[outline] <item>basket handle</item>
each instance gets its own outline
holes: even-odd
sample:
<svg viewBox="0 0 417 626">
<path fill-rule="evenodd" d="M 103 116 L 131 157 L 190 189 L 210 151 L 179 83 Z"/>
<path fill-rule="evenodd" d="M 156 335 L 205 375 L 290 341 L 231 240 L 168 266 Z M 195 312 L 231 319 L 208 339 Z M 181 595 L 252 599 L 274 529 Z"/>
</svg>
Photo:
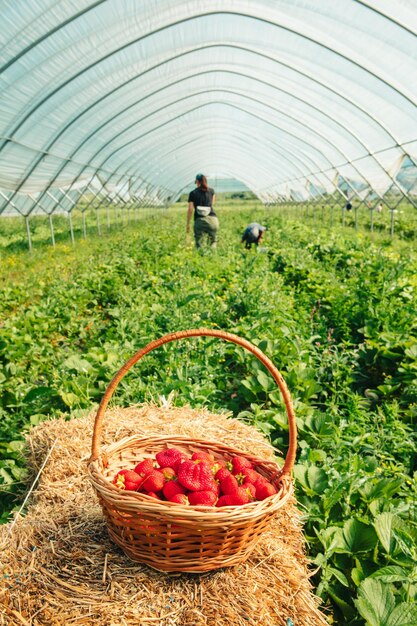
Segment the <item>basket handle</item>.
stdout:
<svg viewBox="0 0 417 626">
<path fill-rule="evenodd" d="M 153 341 L 134 354 L 120 369 L 109 384 L 100 403 L 95 419 L 92 442 L 92 454 L 89 462 L 96 460 L 100 454 L 100 441 L 102 432 L 104 413 L 117 386 L 132 366 L 148 353 L 164 344 L 178 340 L 192 337 L 207 336 L 217 337 L 241 346 L 253 354 L 269 371 L 277 384 L 283 397 L 288 417 L 289 429 L 289 446 L 281 474 L 291 474 L 295 460 L 297 443 L 297 431 L 294 411 L 290 394 L 287 386 L 279 371 L 268 357 L 258 348 L 248 341 L 233 334 L 220 330 L 200 328 L 190 330 L 173 332 Z"/>
</svg>

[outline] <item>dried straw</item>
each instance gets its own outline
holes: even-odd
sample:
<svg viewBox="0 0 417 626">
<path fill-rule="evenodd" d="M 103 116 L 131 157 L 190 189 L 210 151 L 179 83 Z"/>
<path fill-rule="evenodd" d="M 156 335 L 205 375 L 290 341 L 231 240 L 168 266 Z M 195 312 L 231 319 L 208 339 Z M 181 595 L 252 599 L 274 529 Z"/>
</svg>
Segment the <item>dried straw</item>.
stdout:
<svg viewBox="0 0 417 626">
<path fill-rule="evenodd" d="M 286 626 L 289 617 L 296 626 L 318 626 L 328 624 L 311 592 L 297 509 L 292 501 L 276 517 L 247 562 L 241 565 L 204 574 L 162 574 L 128 559 L 109 538 L 101 510 L 86 474 L 86 464 L 90 450 L 93 414 L 83 418 L 66 421 L 62 419 L 45 422 L 33 429 L 28 439 L 29 461 L 34 477 L 50 452 L 49 460 L 42 472 L 37 487 L 32 494 L 27 515 L 17 521 L 9 534 L 10 524 L 0 528 L 0 625 L 61 626 L 67 625 L 128 626 L 138 625 L 179 626 Z M 213 415 L 204 410 L 194 410 L 188 407 L 172 408 L 166 405 L 119 408 L 108 411 L 103 439 L 107 444 L 132 434 L 169 434 L 216 440 L 266 459 L 273 459 L 273 450 L 257 430 L 225 415 Z M 55 438 L 59 441 L 50 453 Z"/>
</svg>

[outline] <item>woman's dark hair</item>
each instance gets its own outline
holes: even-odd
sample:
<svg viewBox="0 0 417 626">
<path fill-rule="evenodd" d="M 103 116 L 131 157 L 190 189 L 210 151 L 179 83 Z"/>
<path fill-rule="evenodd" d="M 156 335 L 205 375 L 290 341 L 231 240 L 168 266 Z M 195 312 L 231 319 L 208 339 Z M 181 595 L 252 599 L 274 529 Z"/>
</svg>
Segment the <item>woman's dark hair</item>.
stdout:
<svg viewBox="0 0 417 626">
<path fill-rule="evenodd" d="M 200 184 L 200 188 L 204 191 L 207 191 L 208 189 L 208 182 L 206 178 L 203 174 L 197 174 L 196 179 Z"/>
</svg>

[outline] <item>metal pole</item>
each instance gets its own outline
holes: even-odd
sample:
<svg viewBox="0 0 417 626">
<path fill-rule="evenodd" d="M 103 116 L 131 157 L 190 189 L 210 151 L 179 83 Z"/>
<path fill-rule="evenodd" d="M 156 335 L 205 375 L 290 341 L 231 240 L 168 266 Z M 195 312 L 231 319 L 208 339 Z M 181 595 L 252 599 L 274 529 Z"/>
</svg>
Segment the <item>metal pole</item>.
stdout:
<svg viewBox="0 0 417 626">
<path fill-rule="evenodd" d="M 32 252 L 32 243 L 30 230 L 29 221 L 29 216 L 25 216 L 26 229 L 27 233 L 28 241 L 28 247 L 30 252 Z"/>
<path fill-rule="evenodd" d="M 107 228 L 110 229 L 110 212 L 109 205 L 106 206 L 107 222 Z"/>
<path fill-rule="evenodd" d="M 358 230 L 358 207 L 355 206 L 355 210 L 354 208 L 355 214 L 355 230 Z"/>
<path fill-rule="evenodd" d="M 52 245 L 55 246 L 55 242 L 54 231 L 53 225 L 52 214 L 49 214 L 49 221 L 51 233 L 51 237 Z"/>
<path fill-rule="evenodd" d="M 371 207 L 370 212 L 370 228 L 371 232 L 373 232 L 374 226 L 373 220 L 374 214 L 374 207 Z"/>
<path fill-rule="evenodd" d="M 85 210 L 83 210 L 82 213 L 82 218 L 83 234 L 83 238 L 86 239 L 86 221 Z"/>
<path fill-rule="evenodd" d="M 395 221 L 394 214 L 394 209 L 391 209 L 391 216 L 390 233 L 391 237 L 393 237 L 394 233 L 394 219 Z"/>
<path fill-rule="evenodd" d="M 68 214 L 70 229 L 70 231 L 71 241 L 74 246 L 75 243 L 73 228 L 72 218 L 72 214 L 70 211 Z"/>
<path fill-rule="evenodd" d="M 96 219 L 98 235 L 101 235 L 101 231 L 99 218 L 98 209 L 95 209 L 96 213 Z"/>
</svg>

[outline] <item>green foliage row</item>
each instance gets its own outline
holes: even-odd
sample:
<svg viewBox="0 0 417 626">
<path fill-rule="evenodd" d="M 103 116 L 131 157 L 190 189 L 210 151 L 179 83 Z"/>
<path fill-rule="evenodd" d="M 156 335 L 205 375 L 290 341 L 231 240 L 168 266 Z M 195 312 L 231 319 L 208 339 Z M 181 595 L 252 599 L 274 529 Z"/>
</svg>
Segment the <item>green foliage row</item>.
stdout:
<svg viewBox="0 0 417 626">
<path fill-rule="evenodd" d="M 314 562 L 317 593 L 334 609 L 337 623 L 378 626 L 405 626 L 417 623 L 416 484 L 415 426 L 417 407 L 417 258 L 407 241 L 336 226 L 330 231 L 316 216 L 298 216 L 278 208 L 264 209 L 255 204 L 239 211 L 220 207 L 221 233 L 218 251 L 198 254 L 185 238 L 185 211 L 171 208 L 154 219 L 128 223 L 104 237 L 94 237 L 69 245 L 39 248 L 32 254 L 5 254 L 3 261 L 0 355 L 0 481 L 3 522 L 7 520 L 25 481 L 23 438 L 27 428 L 50 416 L 82 413 L 100 400 L 109 381 L 122 363 L 147 342 L 169 331 L 201 326 L 227 329 L 256 343 L 280 368 L 293 396 L 301 436 L 295 477 L 309 551 Z M 262 366 L 238 347 L 206 338 L 169 345 L 147 356 L 120 384 L 114 402 L 126 405 L 173 394 L 174 402 L 227 410 L 264 431 L 276 447 L 284 449 L 288 441 L 287 415 L 278 391 Z M 238 242 L 246 223 L 257 220 L 268 226 L 265 249 L 244 251 Z"/>
</svg>

